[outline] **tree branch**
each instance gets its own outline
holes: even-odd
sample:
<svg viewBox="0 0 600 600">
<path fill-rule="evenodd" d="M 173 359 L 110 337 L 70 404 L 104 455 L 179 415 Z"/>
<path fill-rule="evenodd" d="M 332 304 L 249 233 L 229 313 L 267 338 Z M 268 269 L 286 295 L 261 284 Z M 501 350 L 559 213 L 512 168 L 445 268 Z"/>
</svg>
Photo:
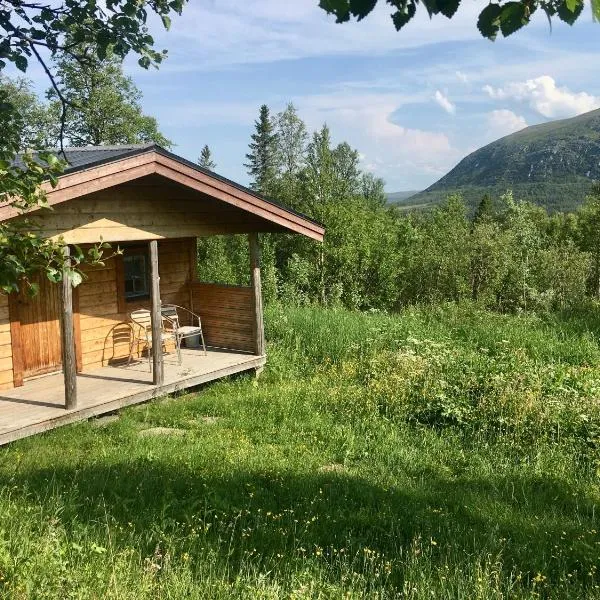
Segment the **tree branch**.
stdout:
<svg viewBox="0 0 600 600">
<path fill-rule="evenodd" d="M 64 148 L 64 137 L 67 113 L 67 107 L 72 105 L 65 97 L 56 82 L 53 74 L 38 51 L 34 44 L 30 44 L 33 53 L 38 61 L 41 65 L 49 79 L 54 90 L 58 97 L 61 104 L 61 125 L 59 138 L 60 152 L 65 160 L 67 160 L 66 154 Z"/>
</svg>

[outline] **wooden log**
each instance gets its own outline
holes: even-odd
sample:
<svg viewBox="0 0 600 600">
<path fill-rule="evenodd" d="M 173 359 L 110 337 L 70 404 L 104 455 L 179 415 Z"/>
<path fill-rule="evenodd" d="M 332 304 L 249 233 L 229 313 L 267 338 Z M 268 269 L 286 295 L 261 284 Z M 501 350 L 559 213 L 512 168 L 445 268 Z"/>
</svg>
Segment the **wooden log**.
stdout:
<svg viewBox="0 0 600 600">
<path fill-rule="evenodd" d="M 61 287 L 61 316 L 60 320 L 61 328 L 61 341 L 65 396 L 65 408 L 68 410 L 77 408 L 77 365 L 74 330 L 73 299 L 72 283 L 69 275 L 70 257 L 69 246 L 64 246 L 64 258 L 63 277 Z"/>
<path fill-rule="evenodd" d="M 259 356 L 265 356 L 265 350 L 264 326 L 263 311 L 263 307 L 261 286 L 260 257 L 260 247 L 257 233 L 253 232 L 248 235 L 250 254 L 251 280 L 253 316 L 254 316 L 253 325 L 253 333 L 255 345 L 255 354 Z"/>
<path fill-rule="evenodd" d="M 158 249 L 156 240 L 149 241 L 149 247 L 151 271 L 151 312 L 152 336 L 153 383 L 157 386 L 162 386 L 164 381 L 164 368 L 162 348 L 162 321 L 161 310 L 160 287 L 160 280 L 158 266 Z"/>
</svg>

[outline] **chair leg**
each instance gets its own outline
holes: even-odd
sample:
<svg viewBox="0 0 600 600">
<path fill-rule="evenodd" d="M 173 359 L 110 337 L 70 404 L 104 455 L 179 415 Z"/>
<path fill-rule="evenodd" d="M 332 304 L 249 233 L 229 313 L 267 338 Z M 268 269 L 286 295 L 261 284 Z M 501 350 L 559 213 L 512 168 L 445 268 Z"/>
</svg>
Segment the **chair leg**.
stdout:
<svg viewBox="0 0 600 600">
<path fill-rule="evenodd" d="M 146 335 L 146 342 L 148 358 L 149 368 L 149 372 L 152 372 L 152 345 L 150 341 Z"/>
<path fill-rule="evenodd" d="M 204 338 L 203 333 L 201 328 L 200 331 L 200 335 L 202 343 L 203 351 L 204 351 L 204 355 L 207 356 L 207 352 Z"/>
<path fill-rule="evenodd" d="M 180 367 L 182 363 L 181 346 L 181 339 L 180 337 L 176 335 L 176 346 L 178 358 L 178 363 Z"/>
<path fill-rule="evenodd" d="M 133 337 L 129 348 L 129 354 L 127 364 L 129 366 L 131 364 L 133 352 L 133 348 L 135 343 L 135 339 Z"/>
</svg>

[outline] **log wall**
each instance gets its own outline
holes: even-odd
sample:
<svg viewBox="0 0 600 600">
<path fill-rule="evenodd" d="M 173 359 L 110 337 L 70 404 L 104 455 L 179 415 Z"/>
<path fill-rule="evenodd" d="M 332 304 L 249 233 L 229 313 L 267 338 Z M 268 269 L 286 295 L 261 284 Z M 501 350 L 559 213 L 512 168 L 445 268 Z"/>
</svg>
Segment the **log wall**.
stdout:
<svg viewBox="0 0 600 600">
<path fill-rule="evenodd" d="M 201 316 L 206 345 L 250 352 L 254 352 L 256 343 L 253 333 L 253 324 L 254 320 L 252 294 L 252 288 L 244 286 L 223 285 L 210 283 L 194 282 L 192 286 L 193 310 Z"/>
</svg>

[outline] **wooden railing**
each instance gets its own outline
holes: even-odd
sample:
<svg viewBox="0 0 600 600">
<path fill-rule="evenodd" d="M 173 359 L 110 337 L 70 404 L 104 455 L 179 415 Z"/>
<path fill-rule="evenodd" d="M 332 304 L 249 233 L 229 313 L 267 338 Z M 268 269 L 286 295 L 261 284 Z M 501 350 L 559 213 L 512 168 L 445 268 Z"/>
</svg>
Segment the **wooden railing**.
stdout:
<svg viewBox="0 0 600 600">
<path fill-rule="evenodd" d="M 206 345 L 250 352 L 256 352 L 256 343 L 253 324 L 255 320 L 252 287 L 217 284 L 200 282 L 191 282 L 193 311 L 201 316 Z"/>
</svg>

